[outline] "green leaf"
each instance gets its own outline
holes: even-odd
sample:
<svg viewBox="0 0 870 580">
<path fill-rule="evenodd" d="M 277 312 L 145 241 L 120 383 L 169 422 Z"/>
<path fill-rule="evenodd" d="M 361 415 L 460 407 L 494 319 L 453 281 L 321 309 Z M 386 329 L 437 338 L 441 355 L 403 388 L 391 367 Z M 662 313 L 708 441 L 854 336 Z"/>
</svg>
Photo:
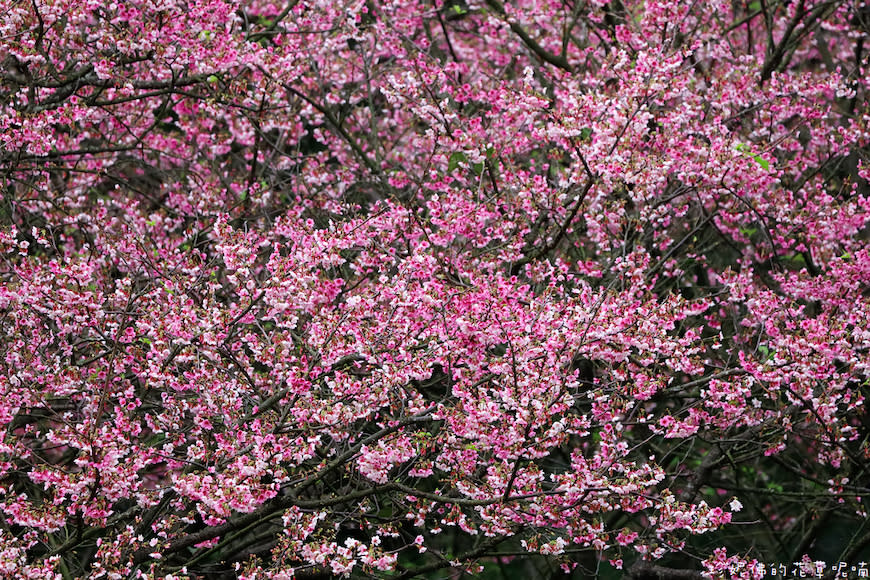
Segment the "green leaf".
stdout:
<svg viewBox="0 0 870 580">
<path fill-rule="evenodd" d="M 769 162 L 760 155 L 753 152 L 749 146 L 740 142 L 735 145 L 735 149 L 747 155 L 752 157 L 764 170 L 769 170 L 770 166 Z"/>
<path fill-rule="evenodd" d="M 801 254 L 798 253 L 787 257 L 785 259 L 794 264 L 798 266 L 805 266 L 806 262 L 805 257 Z"/>
<path fill-rule="evenodd" d="M 581 141 L 588 141 L 591 137 L 592 133 L 592 129 L 590 127 L 586 127 L 581 129 L 580 134 L 579 136 Z"/>
<path fill-rule="evenodd" d="M 477 176 L 479 176 L 483 173 L 484 167 L 485 166 L 484 162 L 480 162 L 472 164 L 472 169 Z"/>
<path fill-rule="evenodd" d="M 146 447 L 155 447 L 159 444 L 164 442 L 166 439 L 166 435 L 163 433 L 159 433 L 150 436 L 146 439 L 144 443 Z"/>
<path fill-rule="evenodd" d="M 764 345 L 759 345 L 757 350 L 760 355 L 760 359 L 762 362 L 766 361 L 771 358 L 775 351 Z"/>
<path fill-rule="evenodd" d="M 216 84 L 218 82 L 218 78 L 216 75 L 212 74 L 207 77 L 207 82 L 212 84 Z"/>
<path fill-rule="evenodd" d="M 450 155 L 448 162 L 448 173 L 452 173 L 459 167 L 460 163 L 467 162 L 467 158 L 465 154 L 461 152 L 455 152 Z"/>
</svg>

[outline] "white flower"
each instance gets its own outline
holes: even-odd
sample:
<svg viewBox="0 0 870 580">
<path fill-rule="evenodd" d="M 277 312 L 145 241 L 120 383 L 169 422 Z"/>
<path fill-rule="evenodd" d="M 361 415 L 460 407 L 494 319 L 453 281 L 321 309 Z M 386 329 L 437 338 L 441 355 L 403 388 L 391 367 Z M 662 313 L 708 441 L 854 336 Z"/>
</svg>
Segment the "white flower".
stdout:
<svg viewBox="0 0 870 580">
<path fill-rule="evenodd" d="M 743 506 L 741 502 L 736 498 L 734 498 L 730 503 L 729 505 L 731 509 L 732 512 L 737 512 L 741 510 Z"/>
</svg>

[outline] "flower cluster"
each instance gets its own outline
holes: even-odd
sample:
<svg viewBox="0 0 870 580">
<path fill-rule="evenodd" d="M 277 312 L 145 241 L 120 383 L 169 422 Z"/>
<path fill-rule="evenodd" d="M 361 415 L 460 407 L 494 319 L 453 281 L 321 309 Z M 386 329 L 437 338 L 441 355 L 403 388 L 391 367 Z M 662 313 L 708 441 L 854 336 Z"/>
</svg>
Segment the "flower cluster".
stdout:
<svg viewBox="0 0 870 580">
<path fill-rule="evenodd" d="M 607 561 L 633 576 L 744 572 L 787 547 L 800 557 L 856 529 L 866 513 L 863 474 L 870 450 L 865 404 L 870 378 L 870 127 L 866 5 L 844 0 L 790 2 L 407 0 L 0 0 L 0 562 L 0 573 L 11 577 L 286 578 L 307 576 L 412 577 L 441 571 L 527 573 L 526 558 L 581 571 Z M 867 542 L 855 537 L 842 561 L 866 555 Z M 822 512 L 842 526 L 833 532 L 812 519 Z"/>
</svg>

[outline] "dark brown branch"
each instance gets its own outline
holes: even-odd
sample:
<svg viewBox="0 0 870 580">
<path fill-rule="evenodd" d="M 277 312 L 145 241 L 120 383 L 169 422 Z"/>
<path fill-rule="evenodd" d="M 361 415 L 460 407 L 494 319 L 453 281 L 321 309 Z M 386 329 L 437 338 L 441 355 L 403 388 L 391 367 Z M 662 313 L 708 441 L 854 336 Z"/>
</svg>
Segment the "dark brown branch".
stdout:
<svg viewBox="0 0 870 580">
<path fill-rule="evenodd" d="M 585 185 L 579 195 L 574 207 L 560 226 L 556 235 L 546 244 L 531 254 L 519 260 L 512 266 L 510 271 L 511 275 L 517 275 L 525 265 L 534 261 L 544 256 L 554 249 L 561 242 L 571 223 L 574 220 L 582 206 L 586 196 L 596 181 L 590 178 Z"/>
<path fill-rule="evenodd" d="M 653 564 L 647 561 L 639 561 L 627 571 L 626 577 L 630 579 L 639 580 L 701 580 L 703 577 L 701 572 L 693 570 L 671 568 Z"/>
<path fill-rule="evenodd" d="M 317 509 L 336 505 L 365 498 L 369 496 L 394 490 L 394 486 L 390 484 L 376 486 L 339 496 L 310 500 L 300 500 L 290 496 L 284 496 L 273 499 L 267 502 L 259 509 L 253 512 L 234 517 L 222 524 L 209 527 L 182 537 L 173 542 L 161 552 L 163 556 L 176 553 L 199 543 L 222 536 L 239 529 L 251 527 L 267 522 L 284 510 L 294 505 L 306 509 Z M 134 553 L 132 558 L 134 565 L 141 564 L 149 559 L 153 548 L 141 548 Z"/>
<path fill-rule="evenodd" d="M 511 29 L 536 56 L 545 62 L 570 73 L 574 72 L 574 68 L 564 56 L 555 54 L 547 50 L 531 37 L 525 29 L 516 22 L 506 20 Z M 503 4 L 497 0 L 486 0 L 486 4 L 501 16 L 506 19 L 506 15 Z"/>
</svg>

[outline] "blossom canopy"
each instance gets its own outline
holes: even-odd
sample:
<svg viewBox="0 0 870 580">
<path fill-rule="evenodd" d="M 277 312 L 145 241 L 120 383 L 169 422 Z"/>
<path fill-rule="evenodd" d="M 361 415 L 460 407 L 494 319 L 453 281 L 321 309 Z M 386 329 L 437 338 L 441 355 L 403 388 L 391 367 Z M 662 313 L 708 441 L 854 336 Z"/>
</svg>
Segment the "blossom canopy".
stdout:
<svg viewBox="0 0 870 580">
<path fill-rule="evenodd" d="M 870 109 L 867 105 L 870 9 L 854 0 L 691 1 L 687 0 L 0 0 L 0 508 L 0 574 L 19 578 L 441 578 L 447 569 L 480 577 L 760 577 L 763 563 L 865 560 L 870 428 L 864 405 L 870 378 Z"/>
</svg>

